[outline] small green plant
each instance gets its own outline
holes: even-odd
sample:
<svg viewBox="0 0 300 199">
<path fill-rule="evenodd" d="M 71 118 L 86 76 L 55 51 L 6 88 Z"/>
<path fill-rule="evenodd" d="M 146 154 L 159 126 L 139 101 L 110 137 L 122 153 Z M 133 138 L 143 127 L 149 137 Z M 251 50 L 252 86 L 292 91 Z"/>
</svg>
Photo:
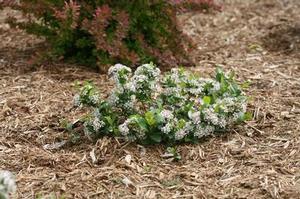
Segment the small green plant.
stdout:
<svg viewBox="0 0 300 199">
<path fill-rule="evenodd" d="M 181 156 L 177 150 L 177 148 L 175 147 L 167 147 L 166 151 L 165 156 L 170 156 L 168 157 L 172 158 L 173 161 L 177 161 L 181 160 Z"/>
<path fill-rule="evenodd" d="M 215 79 L 201 78 L 194 74 L 189 73 L 181 69 L 175 68 L 161 76 L 159 69 L 153 63 L 140 65 L 133 74 L 129 67 L 119 64 L 112 66 L 109 70 L 110 77 L 114 80 L 115 86 L 108 99 L 101 99 L 96 88 L 89 83 L 87 83 L 80 89 L 80 93 L 73 98 L 76 106 L 84 106 L 91 107 L 91 112 L 81 119 L 84 126 L 85 135 L 92 139 L 96 139 L 105 135 L 122 137 L 126 140 L 131 141 L 137 141 L 143 144 L 149 144 L 162 143 L 173 144 L 181 142 L 195 142 L 199 139 L 217 133 L 226 131 L 231 126 L 247 119 L 249 115 L 246 111 L 247 101 L 247 97 L 236 82 L 233 73 L 227 75 L 218 68 Z"/>
<path fill-rule="evenodd" d="M 10 193 L 14 193 L 16 191 L 16 187 L 15 178 L 12 173 L 11 173 L 7 171 L 0 171 L 0 199 L 8 199 Z"/>
</svg>

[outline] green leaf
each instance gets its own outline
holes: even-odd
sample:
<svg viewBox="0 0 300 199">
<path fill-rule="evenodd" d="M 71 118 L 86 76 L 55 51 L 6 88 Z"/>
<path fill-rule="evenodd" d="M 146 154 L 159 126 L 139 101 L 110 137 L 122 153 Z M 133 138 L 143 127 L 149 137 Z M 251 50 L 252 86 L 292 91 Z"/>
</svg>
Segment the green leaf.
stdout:
<svg viewBox="0 0 300 199">
<path fill-rule="evenodd" d="M 167 150 L 168 153 L 172 154 L 175 161 L 177 161 L 181 160 L 181 155 L 178 153 L 177 148 L 173 147 L 168 147 Z"/>
<path fill-rule="evenodd" d="M 150 136 L 148 137 L 152 138 L 150 139 L 157 143 L 160 143 L 162 140 L 162 135 L 158 132 L 150 134 Z"/>
<path fill-rule="evenodd" d="M 138 126 L 142 129 L 146 131 L 148 131 L 148 126 L 146 121 L 143 117 L 139 117 L 137 121 Z"/>
<path fill-rule="evenodd" d="M 207 96 L 204 96 L 203 98 L 203 102 L 208 105 L 211 103 L 211 97 Z"/>
<path fill-rule="evenodd" d="M 218 105 L 214 108 L 214 112 L 219 113 L 221 109 L 220 105 Z"/>
<path fill-rule="evenodd" d="M 139 128 L 147 132 L 148 131 L 148 127 L 147 122 L 142 116 L 138 115 L 134 115 L 130 117 L 130 118 L 134 120 L 135 124 L 136 124 L 140 127 Z"/>
<path fill-rule="evenodd" d="M 186 123 L 187 122 L 183 119 L 181 119 L 178 121 L 178 125 L 179 129 L 185 128 L 184 127 Z"/>
<path fill-rule="evenodd" d="M 180 88 L 185 88 L 186 87 L 186 83 L 184 82 L 180 82 L 179 84 Z"/>
<path fill-rule="evenodd" d="M 243 117 L 244 122 L 245 121 L 248 121 L 252 119 L 253 118 L 251 113 L 250 112 L 246 112 Z"/>
<path fill-rule="evenodd" d="M 164 120 L 160 113 L 158 113 L 154 114 L 155 119 L 156 123 L 156 124 L 160 124 L 163 123 Z"/>
<path fill-rule="evenodd" d="M 155 117 L 153 113 L 154 112 L 149 111 L 145 113 L 145 118 L 147 122 L 150 126 L 154 126 L 156 123 Z"/>
<path fill-rule="evenodd" d="M 114 123 L 111 117 L 110 116 L 106 116 L 105 118 L 109 124 L 109 125 L 113 126 L 113 122 Z"/>
<path fill-rule="evenodd" d="M 246 81 L 244 82 L 240 85 L 242 89 L 246 89 L 250 87 L 251 82 L 250 81 Z"/>
<path fill-rule="evenodd" d="M 222 82 L 223 79 L 224 81 L 224 76 L 225 78 L 223 71 L 222 72 L 221 68 L 218 67 L 216 70 L 216 79 L 218 82 Z"/>
</svg>

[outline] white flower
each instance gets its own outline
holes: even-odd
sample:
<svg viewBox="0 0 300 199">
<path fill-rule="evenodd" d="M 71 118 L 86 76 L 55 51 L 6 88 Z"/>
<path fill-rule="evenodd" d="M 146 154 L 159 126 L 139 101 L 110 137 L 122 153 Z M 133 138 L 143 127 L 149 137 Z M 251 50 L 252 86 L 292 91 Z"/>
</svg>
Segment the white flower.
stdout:
<svg viewBox="0 0 300 199">
<path fill-rule="evenodd" d="M 216 92 L 220 90 L 221 88 L 221 86 L 219 82 L 215 81 L 214 80 L 213 87 L 211 90 L 211 92 Z"/>
<path fill-rule="evenodd" d="M 3 199 L 8 199 L 8 194 L 10 193 L 14 193 L 16 190 L 16 186 L 15 179 L 12 173 L 8 171 L 0 171 L 0 199 L 2 195 L 5 198 Z"/>
<path fill-rule="evenodd" d="M 224 129 L 226 127 L 227 123 L 226 118 L 222 116 L 220 118 L 219 116 L 219 121 L 218 126 Z"/>
<path fill-rule="evenodd" d="M 119 71 L 124 70 L 130 73 L 131 73 L 132 70 L 130 70 L 132 69 L 124 65 L 120 64 L 115 64 L 115 65 L 109 68 L 108 73 L 109 76 L 115 76 Z"/>
<path fill-rule="evenodd" d="M 217 99 L 216 102 L 215 107 L 218 106 L 223 109 L 224 112 L 227 113 L 231 113 L 239 111 L 242 112 L 246 112 L 247 105 L 246 101 L 247 100 L 243 98 L 239 98 L 227 96 L 228 97 L 226 97 L 222 99 Z"/>
<path fill-rule="evenodd" d="M 164 119 L 169 120 L 173 119 L 174 117 L 173 113 L 171 113 L 173 112 L 165 109 L 161 111 L 161 115 Z"/>
<path fill-rule="evenodd" d="M 175 140 L 180 140 L 184 138 L 187 134 L 189 132 L 187 132 L 183 129 L 181 129 L 175 133 Z"/>
<path fill-rule="evenodd" d="M 157 83 L 159 79 L 160 75 L 160 70 L 152 64 L 145 64 L 140 66 L 136 69 L 136 70 L 131 80 L 126 87 L 127 88 L 131 91 L 134 92 L 143 93 L 148 92 L 155 91 L 157 88 Z"/>
<path fill-rule="evenodd" d="M 128 126 L 132 121 L 130 120 L 132 119 L 127 119 L 123 124 L 119 125 L 119 128 L 118 126 L 120 133 L 124 136 L 125 136 L 129 134 L 130 130 Z"/>
<path fill-rule="evenodd" d="M 83 97 L 84 96 L 88 95 L 88 90 L 86 89 L 85 88 L 82 92 Z"/>
<path fill-rule="evenodd" d="M 109 69 L 109 73 L 115 81 L 115 87 L 107 101 L 103 101 L 110 103 L 108 107 L 110 110 L 104 113 L 99 109 L 95 109 L 90 120 L 84 123 L 84 130 L 87 135 L 94 133 L 100 133 L 100 130 L 106 125 L 102 115 L 113 114 L 118 114 L 119 118 L 117 121 L 118 129 L 110 128 L 119 133 L 128 140 L 144 140 L 152 131 L 152 129 L 158 129 L 161 134 L 164 134 L 163 139 L 175 136 L 175 140 L 181 140 L 188 136 L 194 136 L 199 138 L 213 134 L 216 129 L 224 129 L 229 125 L 234 123 L 246 112 L 247 99 L 244 93 L 239 93 L 235 96 L 229 88 L 227 92 L 220 92 L 221 84 L 214 79 L 204 78 L 200 78 L 189 74 L 178 68 L 174 68 L 168 73 L 161 78 L 159 69 L 152 64 L 145 64 L 138 67 L 133 74 L 130 68 L 120 64 L 116 64 Z M 88 97 L 91 106 L 102 101 L 90 87 L 86 87 L 81 93 L 85 100 Z M 153 128 L 148 128 L 151 122 L 146 120 L 149 124 L 142 122 L 148 111 L 153 111 L 157 122 L 153 122 Z M 80 106 L 80 95 L 74 96 L 74 103 Z M 211 100 L 209 104 L 203 102 L 204 96 L 210 96 Z M 229 87 L 235 82 L 228 81 Z M 188 109 L 192 111 L 187 112 L 183 112 Z"/>
<path fill-rule="evenodd" d="M 127 87 L 125 88 L 133 92 L 136 92 L 137 90 L 135 82 L 131 81 L 132 82 L 127 83 L 125 87 Z"/>
<path fill-rule="evenodd" d="M 151 80 L 157 80 L 159 77 L 161 72 L 159 71 L 161 70 L 154 65 L 152 64 L 144 64 L 140 66 L 136 69 L 136 70 L 134 74 L 137 75 L 144 75 L 148 76 Z"/>
<path fill-rule="evenodd" d="M 180 140 L 184 138 L 193 128 L 193 125 L 192 127 L 191 122 L 186 122 L 185 126 L 181 129 L 176 132 L 175 135 L 175 140 Z"/>
<path fill-rule="evenodd" d="M 115 105 L 119 103 L 119 98 L 117 94 L 115 93 L 117 92 L 113 92 L 110 96 L 108 100 L 111 105 Z"/>
<path fill-rule="evenodd" d="M 164 126 L 160 128 L 162 129 L 159 129 L 165 134 L 167 134 L 171 132 L 173 127 L 172 123 L 168 123 Z"/>
<path fill-rule="evenodd" d="M 213 108 L 208 108 L 204 110 L 203 111 L 205 120 L 210 123 L 214 125 L 218 125 L 219 124 L 219 120 L 218 115 L 214 112 Z"/>
<path fill-rule="evenodd" d="M 105 122 L 102 121 L 98 118 L 94 118 L 93 122 L 92 123 L 93 127 L 95 131 L 99 131 L 101 128 L 105 126 Z"/>
<path fill-rule="evenodd" d="M 80 96 L 79 94 L 76 94 L 73 99 L 74 106 L 78 107 L 79 106 L 81 105 Z"/>
<path fill-rule="evenodd" d="M 216 102 L 215 107 L 218 106 L 226 113 L 228 113 L 233 112 L 237 104 L 235 99 L 232 97 L 226 97 L 222 99 L 217 99 Z"/>
<path fill-rule="evenodd" d="M 129 101 L 125 102 L 122 106 L 124 109 L 129 110 L 134 108 L 134 104 L 133 101 Z"/>
<path fill-rule="evenodd" d="M 232 121 L 233 122 L 237 122 L 244 114 L 244 112 L 235 112 L 234 114 L 233 112 Z"/>
<path fill-rule="evenodd" d="M 201 120 L 201 113 L 198 111 L 192 113 L 190 110 L 188 113 L 189 118 L 192 120 L 193 124 L 196 124 L 194 125 L 200 124 Z"/>
<path fill-rule="evenodd" d="M 227 124 L 227 120 L 226 119 L 223 115 L 216 113 L 212 107 L 211 107 L 207 109 L 206 109 L 203 111 L 205 120 L 211 124 L 212 124 L 221 128 L 225 128 Z"/>
<path fill-rule="evenodd" d="M 137 138 L 141 139 L 145 137 L 146 135 L 145 131 L 141 129 L 140 129 L 137 134 L 136 133 Z"/>
<path fill-rule="evenodd" d="M 147 76 L 145 75 L 136 75 L 136 74 L 132 77 L 131 81 L 127 87 L 129 87 L 129 89 L 133 92 L 137 92 L 138 90 L 143 88 L 145 84 L 149 84 L 149 80 Z"/>
<path fill-rule="evenodd" d="M 98 108 L 97 108 L 96 109 L 95 108 L 93 113 L 94 117 L 100 118 L 102 114 L 100 112 Z"/>
<path fill-rule="evenodd" d="M 93 104 L 95 104 L 99 103 L 99 96 L 95 94 L 95 95 L 90 96 L 90 99 Z"/>
<path fill-rule="evenodd" d="M 168 88 L 164 88 L 163 93 L 167 96 L 173 96 L 175 97 L 181 98 L 185 97 L 181 95 L 181 89 L 177 87 L 166 87 Z"/>
<path fill-rule="evenodd" d="M 182 74 L 179 68 L 172 68 L 170 72 L 170 74 L 169 78 L 176 84 L 178 84 L 184 81 L 187 81 L 186 74 L 184 73 Z"/>
<path fill-rule="evenodd" d="M 203 127 L 202 125 L 198 125 L 195 130 L 194 132 L 194 136 L 200 138 L 205 137 L 203 136 L 207 136 L 213 133 L 215 129 L 213 126 L 207 125 Z"/>
<path fill-rule="evenodd" d="M 203 91 L 203 87 L 199 87 L 195 88 L 190 88 L 189 87 L 188 92 L 194 95 L 200 95 Z"/>
<path fill-rule="evenodd" d="M 108 75 L 113 77 L 112 78 L 114 79 L 116 85 L 117 91 L 118 89 L 120 93 L 122 93 L 124 92 L 124 88 L 123 88 L 126 83 L 129 79 L 131 75 L 131 68 L 128 67 L 124 65 L 120 64 L 117 64 L 109 68 Z"/>
</svg>

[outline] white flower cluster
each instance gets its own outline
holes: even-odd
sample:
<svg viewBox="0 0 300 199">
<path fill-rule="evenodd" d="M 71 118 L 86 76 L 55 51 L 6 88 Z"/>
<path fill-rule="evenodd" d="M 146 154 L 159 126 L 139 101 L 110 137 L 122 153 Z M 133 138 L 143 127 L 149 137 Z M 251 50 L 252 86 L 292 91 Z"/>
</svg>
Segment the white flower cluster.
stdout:
<svg viewBox="0 0 300 199">
<path fill-rule="evenodd" d="M 204 109 L 203 112 L 205 121 L 212 125 L 222 127 L 220 128 L 225 128 L 226 124 L 226 119 L 222 117 L 223 116 L 215 112 L 213 108 L 211 106 L 210 108 Z"/>
<path fill-rule="evenodd" d="M 125 91 L 126 93 L 126 83 L 128 82 L 132 75 L 132 69 L 124 65 L 120 64 L 117 64 L 109 68 L 108 75 L 112 77 L 116 85 L 115 92 L 116 93 L 123 94 Z M 116 99 L 115 101 L 117 101 Z"/>
<path fill-rule="evenodd" d="M 172 68 L 170 74 L 169 78 L 167 75 L 166 77 L 171 79 L 171 81 L 172 81 L 176 84 L 180 83 L 186 80 L 185 76 L 186 78 L 186 76 L 185 72 L 181 70 L 178 68 Z"/>
<path fill-rule="evenodd" d="M 122 136 L 124 136 L 126 140 L 133 141 L 137 139 L 143 139 L 145 136 L 146 131 L 138 127 L 138 125 L 135 125 L 135 123 L 134 119 L 131 118 L 126 120 L 123 123 L 118 126 L 118 129 Z M 133 134 L 134 132 L 134 136 L 130 136 Z"/>
<path fill-rule="evenodd" d="M 215 129 L 215 127 L 208 125 L 197 125 L 194 131 L 194 136 L 198 138 L 201 138 L 209 135 L 213 133 L 214 133 Z"/>
<path fill-rule="evenodd" d="M 117 64 L 109 68 L 108 75 L 113 77 L 116 81 L 117 83 L 118 81 L 120 76 L 122 76 L 121 72 L 123 72 L 125 74 L 130 74 L 132 72 L 131 68 L 128 67 L 124 65 L 120 64 Z"/>
<path fill-rule="evenodd" d="M 204 78 L 200 78 L 198 79 L 193 79 L 189 80 L 189 78 L 186 83 L 189 85 L 187 89 L 187 92 L 191 94 L 196 96 L 201 95 L 203 95 L 205 90 L 204 88 L 208 86 L 211 87 L 209 93 L 207 94 L 212 94 L 219 91 L 221 87 L 219 82 L 216 81 L 211 79 Z"/>
<path fill-rule="evenodd" d="M 181 93 L 182 91 L 182 89 L 177 87 L 167 87 L 166 89 L 165 87 L 163 91 L 164 95 L 169 96 L 171 96 L 184 99 L 184 95 L 183 97 Z"/>
<path fill-rule="evenodd" d="M 81 105 L 80 96 L 79 94 L 76 94 L 73 99 L 73 102 L 74 106 L 79 107 Z"/>
<path fill-rule="evenodd" d="M 193 112 L 189 111 L 188 114 L 189 118 L 190 118 L 194 125 L 199 125 L 201 121 L 201 115 L 200 111 Z"/>
<path fill-rule="evenodd" d="M 185 101 L 186 100 L 193 99 L 201 104 L 202 102 L 203 101 L 199 100 L 199 96 L 207 95 L 211 95 L 220 91 L 221 87 L 221 84 L 217 81 L 212 79 L 204 78 L 197 78 L 193 75 L 189 75 L 188 73 L 177 68 L 173 68 L 170 73 L 163 78 L 162 82 L 164 86 L 164 90 L 163 91 L 164 95 L 168 96 L 172 96 Z"/>
<path fill-rule="evenodd" d="M 100 109 L 94 108 L 93 114 L 91 116 L 84 124 L 84 130 L 85 134 L 89 137 L 93 136 L 94 133 L 100 132 L 104 128 L 106 124 L 103 120 L 103 117 L 99 110 Z"/>
<path fill-rule="evenodd" d="M 184 127 L 175 132 L 175 140 L 181 140 L 193 130 L 193 126 L 191 122 L 186 122 Z"/>
<path fill-rule="evenodd" d="M 172 131 L 174 124 L 171 122 L 169 122 L 167 123 L 159 129 L 162 131 L 162 133 L 167 134 L 168 134 Z"/>
<path fill-rule="evenodd" d="M 131 79 L 131 80 L 127 85 L 127 86 L 129 89 L 131 91 L 135 93 L 146 93 L 146 92 L 150 93 L 156 89 L 158 84 L 157 83 L 160 77 L 160 70 L 157 68 L 152 64 L 145 64 L 139 67 L 138 67 Z"/>
<path fill-rule="evenodd" d="M 174 127 L 177 122 L 177 118 L 174 118 L 174 115 L 172 111 L 165 109 L 163 109 L 160 114 L 162 116 L 164 123 L 164 125 L 160 126 L 160 130 L 165 134 L 169 134 L 174 128 Z"/>
<path fill-rule="evenodd" d="M 119 127 L 118 127 L 120 132 L 123 136 L 127 136 L 130 132 L 129 126 L 132 121 L 131 119 L 127 119 L 123 124 L 119 125 Z"/>
<path fill-rule="evenodd" d="M 142 89 L 144 84 L 147 83 L 148 79 L 148 77 L 144 75 L 134 75 L 131 82 L 127 84 L 127 88 L 131 91 L 133 92 L 137 92 L 138 90 Z"/>
<path fill-rule="evenodd" d="M 81 107 L 83 104 L 95 106 L 100 103 L 99 93 L 98 93 L 90 83 L 86 83 L 80 90 L 80 94 L 76 94 L 73 99 L 73 103 L 75 107 Z"/>
<path fill-rule="evenodd" d="M 241 112 L 246 112 L 247 102 L 246 98 L 242 97 L 244 98 L 228 97 L 226 97 L 222 99 L 217 99 L 215 105 L 215 107 L 218 106 L 226 113 L 232 113 L 238 110 Z"/>
<path fill-rule="evenodd" d="M 137 69 L 134 74 L 137 75 L 144 75 L 149 76 L 147 77 L 151 80 L 158 80 L 160 77 L 160 73 L 161 73 L 159 68 L 155 67 L 155 65 L 151 63 L 150 64 L 146 64 L 142 65 L 139 67 Z"/>
<path fill-rule="evenodd" d="M 98 131 L 103 127 L 105 126 L 105 122 L 101 121 L 99 118 L 95 117 L 92 122 L 93 129 L 96 131 Z"/>
<path fill-rule="evenodd" d="M 93 95 L 91 95 L 89 99 L 90 99 L 90 101 L 94 104 L 98 104 L 100 102 L 99 95 L 95 94 Z"/>
<path fill-rule="evenodd" d="M 12 173 L 8 171 L 0 171 L 0 198 L 7 199 L 9 198 L 9 193 L 14 193 L 16 190 L 16 186 L 15 179 Z"/>
<path fill-rule="evenodd" d="M 161 115 L 164 119 L 164 120 L 168 121 L 174 119 L 174 116 L 172 111 L 164 109 L 164 110 L 161 111 Z"/>
</svg>

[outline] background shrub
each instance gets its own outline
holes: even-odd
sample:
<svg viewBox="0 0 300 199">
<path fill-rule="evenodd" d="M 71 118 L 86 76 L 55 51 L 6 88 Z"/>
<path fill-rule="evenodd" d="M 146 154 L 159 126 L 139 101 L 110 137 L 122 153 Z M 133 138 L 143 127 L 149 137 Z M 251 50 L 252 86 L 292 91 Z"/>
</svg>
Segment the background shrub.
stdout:
<svg viewBox="0 0 300 199">
<path fill-rule="evenodd" d="M 74 61 L 81 64 L 92 65 L 96 63 L 104 70 L 113 63 L 121 63 L 134 66 L 143 63 L 152 61 L 161 65 L 166 66 L 182 64 L 187 65 L 191 63 L 188 55 L 192 47 L 192 43 L 180 30 L 177 25 L 176 12 L 194 8 L 199 9 L 218 8 L 213 4 L 213 0 L 135 0 L 131 1 L 125 0 L 71 0 L 67 1 L 61 0 L 22 0 L 21 3 L 13 3 L 16 1 L 8 0 L 5 4 L 23 12 L 27 20 L 26 22 L 18 22 L 13 18 L 9 19 L 10 24 L 26 30 L 29 33 L 45 37 L 51 49 L 51 58 L 62 58 Z"/>
</svg>

